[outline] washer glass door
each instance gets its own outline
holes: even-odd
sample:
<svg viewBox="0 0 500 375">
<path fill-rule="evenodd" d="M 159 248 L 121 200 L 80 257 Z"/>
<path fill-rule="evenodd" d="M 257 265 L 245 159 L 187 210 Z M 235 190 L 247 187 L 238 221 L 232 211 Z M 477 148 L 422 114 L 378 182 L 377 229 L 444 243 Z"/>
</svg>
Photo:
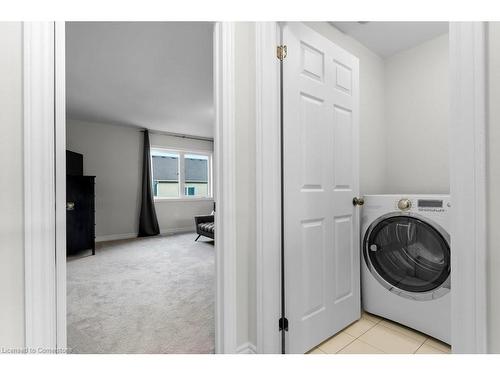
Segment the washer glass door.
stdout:
<svg viewBox="0 0 500 375">
<path fill-rule="evenodd" d="M 440 227 L 434 226 L 417 217 L 396 214 L 374 223 L 367 232 L 364 241 L 364 254 L 365 260 L 372 273 L 384 284 L 381 279 L 391 285 L 385 285 L 390 291 L 393 287 L 412 294 L 430 292 L 438 288 L 449 279 L 450 271 L 450 248 L 445 233 L 440 232 Z"/>
</svg>

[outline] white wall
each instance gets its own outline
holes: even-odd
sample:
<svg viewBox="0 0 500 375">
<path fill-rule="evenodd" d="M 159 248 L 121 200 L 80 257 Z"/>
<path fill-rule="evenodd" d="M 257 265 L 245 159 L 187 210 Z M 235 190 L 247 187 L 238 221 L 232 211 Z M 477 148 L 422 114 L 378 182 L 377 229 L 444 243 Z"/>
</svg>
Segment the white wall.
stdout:
<svg viewBox="0 0 500 375">
<path fill-rule="evenodd" d="M 245 345 L 249 342 L 255 345 L 256 341 L 256 286 L 255 275 L 256 235 L 255 222 L 256 218 L 255 151 L 255 56 L 254 52 L 255 40 L 255 23 L 237 23 L 235 30 L 235 57 L 236 61 L 235 74 L 235 99 L 236 147 L 237 151 L 236 160 L 236 192 L 237 200 L 235 208 L 236 212 L 237 272 L 237 346 Z"/>
<path fill-rule="evenodd" d="M 0 143 L 0 256 L 0 347 L 24 347 L 24 239 L 23 211 L 23 138 L 22 67 L 22 24 L 18 22 L 0 22 L 0 126 L 1 130 Z"/>
<path fill-rule="evenodd" d="M 360 70 L 360 123 L 359 127 L 360 141 L 360 194 L 383 194 L 386 190 L 386 138 L 384 118 L 384 60 L 376 54 L 356 40 L 338 30 L 325 22 L 306 22 L 305 24 L 332 41 L 337 45 L 359 58 Z"/>
<path fill-rule="evenodd" d="M 325 22 L 309 22 L 305 24 L 329 39 L 342 48 L 359 58 L 360 62 L 360 190 L 362 194 L 412 193 L 449 193 L 448 144 L 447 132 L 449 107 L 448 72 L 448 33 L 413 48 L 396 54 L 385 60 L 353 38 L 341 32 Z"/>
<path fill-rule="evenodd" d="M 385 137 L 387 182 L 384 193 L 449 193 L 449 165 L 448 132 L 449 110 L 449 50 L 448 33 L 404 51 L 385 59 L 385 125 L 383 130 Z M 366 151 L 362 149 L 361 154 L 368 158 Z M 372 148 L 377 146 L 373 143 Z"/>
<path fill-rule="evenodd" d="M 488 324 L 489 338 L 488 347 L 490 353 L 500 353 L 500 233 L 499 229 L 500 225 L 500 193 L 500 139 L 500 48 L 500 22 L 490 22 L 488 26 L 488 67 L 489 89 L 488 95 L 489 99 L 489 121 L 487 135 L 487 185 L 488 193 L 487 198 L 488 218 L 488 281 Z"/>
<path fill-rule="evenodd" d="M 138 219 L 140 208 L 141 181 L 142 171 L 142 148 L 143 136 L 139 129 L 130 127 L 106 124 L 99 124 L 67 119 L 67 149 L 84 154 L 84 175 L 96 175 L 96 236 L 98 240 L 103 240 L 136 235 L 138 230 Z M 178 231 L 194 230 L 194 215 L 209 214 L 212 210 L 213 200 L 188 202 L 182 201 L 156 202 L 155 206 L 161 232 L 166 233 Z M 193 140 L 156 134 L 150 134 L 150 142 L 152 146 L 158 146 L 202 150 L 213 150 L 213 144 L 209 142 Z"/>
</svg>

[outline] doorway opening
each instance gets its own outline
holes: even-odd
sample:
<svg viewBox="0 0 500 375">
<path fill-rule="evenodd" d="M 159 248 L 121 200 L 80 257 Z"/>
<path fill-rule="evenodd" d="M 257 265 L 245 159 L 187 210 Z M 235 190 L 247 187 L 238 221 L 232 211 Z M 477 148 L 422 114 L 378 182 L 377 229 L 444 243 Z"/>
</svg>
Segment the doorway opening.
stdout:
<svg viewBox="0 0 500 375">
<path fill-rule="evenodd" d="M 287 48 L 288 56 L 282 60 L 283 152 L 283 199 L 284 307 L 289 329 L 281 332 L 285 337 L 285 353 L 303 353 L 309 351 L 335 353 L 407 353 L 450 352 L 452 318 L 451 313 L 451 252 L 450 248 L 451 214 L 449 157 L 449 39 L 447 22 L 332 22 L 326 23 L 286 23 L 281 26 L 281 44 Z"/>
<path fill-rule="evenodd" d="M 64 193 L 66 189 L 66 141 L 65 22 L 26 22 L 23 26 L 24 44 L 24 93 L 25 175 L 25 211 L 26 239 L 25 243 L 26 307 L 26 346 L 54 348 L 64 353 L 67 349 L 66 300 L 66 198 Z M 214 220 L 218 227 L 215 254 L 216 285 L 215 290 L 215 353 L 236 353 L 236 318 L 235 221 L 234 214 L 235 194 L 232 188 L 235 180 L 234 149 L 235 126 L 234 121 L 234 23 L 217 22 L 214 27 L 213 50 L 215 117 L 214 152 L 214 198 L 218 202 Z"/>
<path fill-rule="evenodd" d="M 214 353 L 216 324 L 216 267 L 214 177 L 216 173 L 214 159 L 215 116 L 213 51 L 214 41 L 214 24 L 202 22 L 67 22 L 65 26 L 66 110 L 66 228 L 67 348 L 72 353 Z"/>
</svg>

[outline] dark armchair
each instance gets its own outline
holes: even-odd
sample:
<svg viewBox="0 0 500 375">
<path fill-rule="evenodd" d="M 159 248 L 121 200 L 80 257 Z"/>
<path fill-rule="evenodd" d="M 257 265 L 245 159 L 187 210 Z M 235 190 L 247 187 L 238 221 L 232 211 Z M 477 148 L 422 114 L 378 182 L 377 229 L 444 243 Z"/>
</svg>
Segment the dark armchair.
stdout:
<svg viewBox="0 0 500 375">
<path fill-rule="evenodd" d="M 205 215 L 201 216 L 194 216 L 195 222 L 196 232 L 199 236 L 194 240 L 197 241 L 201 235 L 209 238 L 214 239 L 215 234 L 215 230 L 214 215 Z"/>
</svg>

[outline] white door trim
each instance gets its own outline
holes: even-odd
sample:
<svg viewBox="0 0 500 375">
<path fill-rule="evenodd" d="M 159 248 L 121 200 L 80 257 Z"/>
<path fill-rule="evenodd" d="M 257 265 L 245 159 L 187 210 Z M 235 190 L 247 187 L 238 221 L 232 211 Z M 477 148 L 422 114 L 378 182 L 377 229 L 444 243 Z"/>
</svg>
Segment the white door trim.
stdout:
<svg viewBox="0 0 500 375">
<path fill-rule="evenodd" d="M 65 190 L 65 121 L 64 22 L 24 22 L 24 100 L 25 238 L 25 323 L 26 348 L 66 349 L 66 289 L 65 202 L 64 195 L 58 193 Z M 218 227 L 216 253 L 216 353 L 236 353 L 236 251 L 234 207 L 235 203 L 235 177 L 234 66 L 234 23 L 216 23 L 214 35 L 214 64 L 216 119 L 216 129 L 214 143 L 216 154 L 215 195 L 218 202 L 216 217 Z"/>
<path fill-rule="evenodd" d="M 216 353 L 236 353 L 237 348 L 236 340 L 236 220 L 234 207 L 236 202 L 235 183 L 236 176 L 235 163 L 236 154 L 235 143 L 235 111 L 234 104 L 235 86 L 234 23 L 229 22 L 219 22 L 215 24 L 214 44 L 215 96 L 216 124 L 214 142 L 215 181 L 214 181 L 216 208 L 215 219 L 217 227 L 216 240 L 217 245 L 216 260 L 217 283 L 216 288 Z"/>
<path fill-rule="evenodd" d="M 486 229 L 485 182 L 486 80 L 486 61 L 485 24 L 480 22 L 451 22 L 450 27 L 450 96 L 451 100 L 450 141 L 450 189 L 453 202 L 452 231 L 452 344 L 454 353 L 487 353 L 486 286 Z M 280 187 L 279 172 L 275 171 L 280 149 L 279 136 L 279 118 L 276 114 L 276 102 L 267 98 L 279 98 L 279 88 L 271 77 L 278 64 L 268 50 L 275 52 L 279 33 L 274 34 L 266 23 L 256 23 L 257 78 L 256 82 L 257 102 L 257 153 L 256 157 L 257 215 L 257 353 L 280 353 L 280 342 L 276 340 L 277 328 L 272 326 L 279 304 L 272 295 L 280 290 L 280 279 L 274 265 L 280 262 L 280 233 L 276 229 L 276 222 L 279 218 Z"/>
<path fill-rule="evenodd" d="M 450 80 L 451 104 L 450 139 L 450 188 L 453 213 L 451 223 L 452 251 L 452 337 L 453 353 L 487 353 L 486 242 L 486 123 L 486 37 L 485 22 L 451 22 L 450 27 Z"/>
<path fill-rule="evenodd" d="M 57 348 L 67 348 L 66 287 L 66 198 L 65 200 L 66 189 L 66 113 L 65 44 L 65 22 L 55 22 L 54 27 L 55 33 L 54 38 L 55 52 L 54 71 L 56 72 L 55 77 L 55 149 L 55 191 L 56 199 L 55 203 L 56 213 L 56 256 L 55 260 L 56 268 L 56 310 Z"/>
<path fill-rule="evenodd" d="M 55 194 L 54 183 L 55 179 L 54 156 L 54 24 L 50 22 L 28 22 L 23 24 L 24 106 L 24 179 L 25 271 L 25 347 L 36 351 L 40 348 L 56 348 L 56 310 L 55 233 L 56 223 L 55 210 Z"/>
<path fill-rule="evenodd" d="M 280 177 L 281 173 L 280 142 L 280 102 L 279 98 L 280 86 L 279 63 L 276 53 L 276 48 L 280 43 L 280 34 L 278 22 L 257 22 L 255 39 L 256 47 L 256 223 L 256 301 L 257 309 L 256 314 L 257 342 L 256 349 L 257 353 L 281 353 L 281 335 L 278 329 L 281 307 L 280 279 L 281 269 L 280 260 L 281 234 L 281 222 L 280 218 L 281 206 L 281 184 Z"/>
</svg>

